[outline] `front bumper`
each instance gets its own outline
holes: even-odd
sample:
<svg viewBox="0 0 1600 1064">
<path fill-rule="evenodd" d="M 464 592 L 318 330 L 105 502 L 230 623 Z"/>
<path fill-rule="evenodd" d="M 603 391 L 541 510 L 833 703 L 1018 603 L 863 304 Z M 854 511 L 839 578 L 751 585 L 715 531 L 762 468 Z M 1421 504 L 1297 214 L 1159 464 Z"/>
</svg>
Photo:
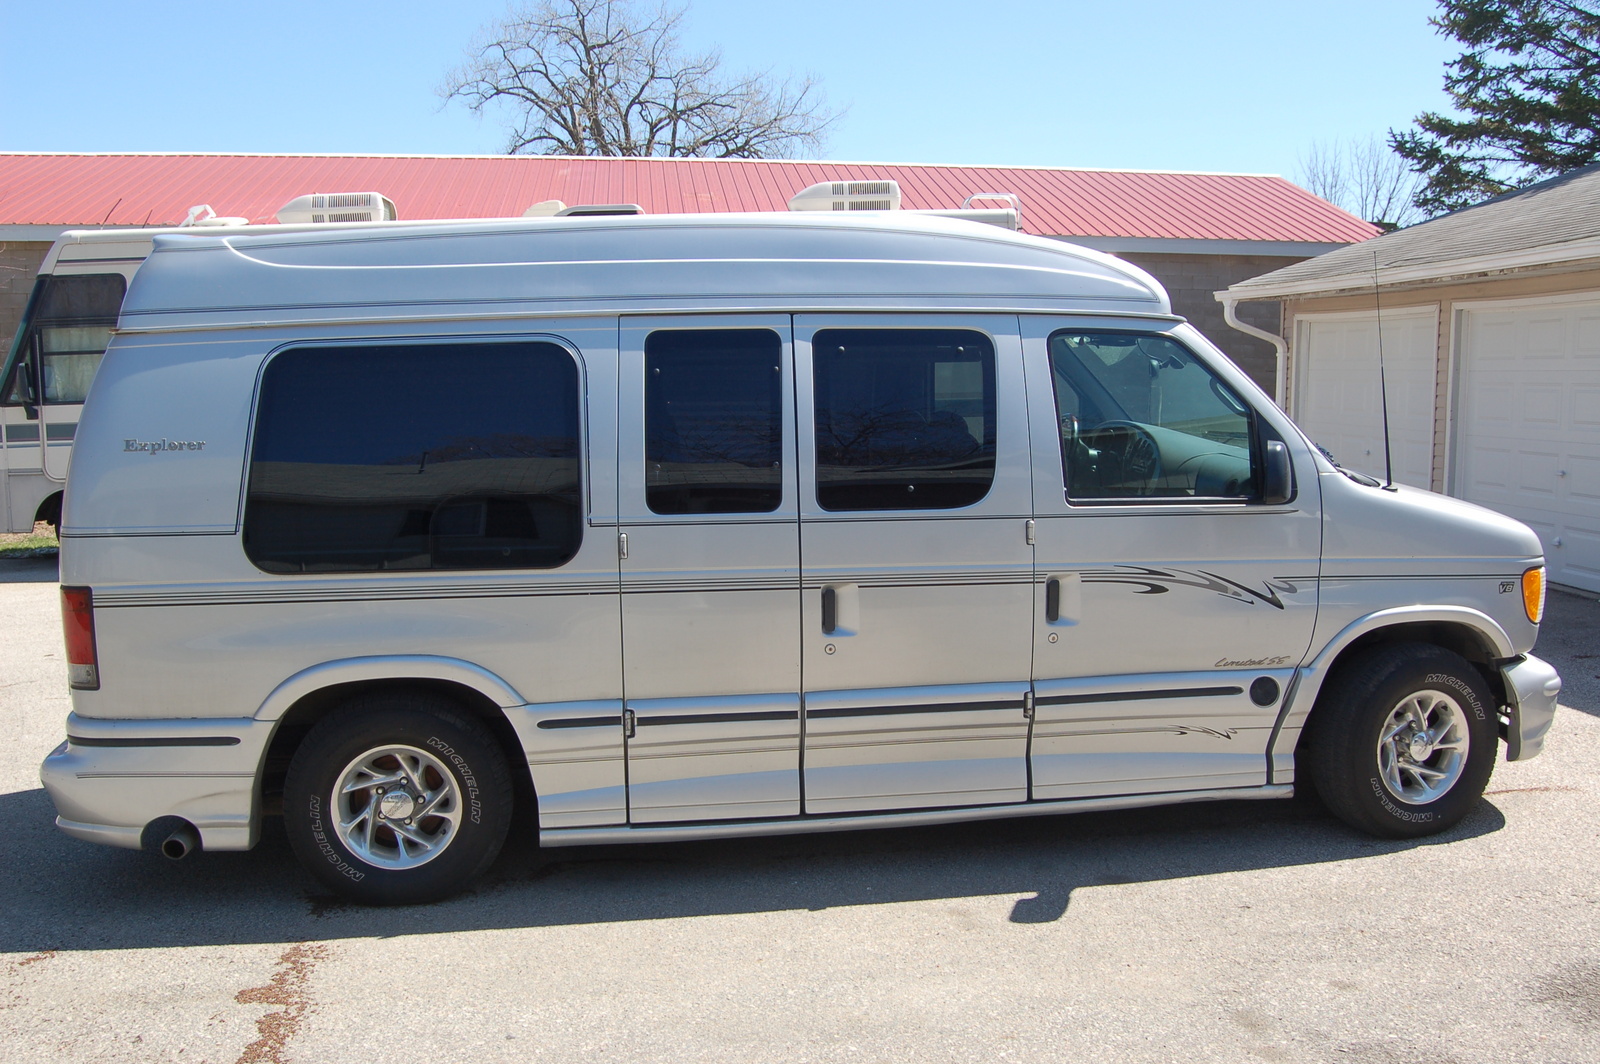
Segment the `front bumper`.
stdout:
<svg viewBox="0 0 1600 1064">
<path fill-rule="evenodd" d="M 246 850 L 255 845 L 259 827 L 257 778 L 275 722 L 246 718 L 109 720 L 68 715 L 66 741 L 49 754 L 41 765 L 40 779 L 58 811 L 57 824 L 65 833 L 91 842 L 140 849 L 144 827 L 159 817 L 178 816 L 196 826 L 205 850 Z"/>
<path fill-rule="evenodd" d="M 1526 760 L 1536 756 L 1542 751 L 1544 739 L 1552 722 L 1562 684 L 1559 675 L 1549 663 L 1530 654 L 1501 668 L 1508 700 L 1509 724 L 1507 731 L 1507 761 Z"/>
</svg>

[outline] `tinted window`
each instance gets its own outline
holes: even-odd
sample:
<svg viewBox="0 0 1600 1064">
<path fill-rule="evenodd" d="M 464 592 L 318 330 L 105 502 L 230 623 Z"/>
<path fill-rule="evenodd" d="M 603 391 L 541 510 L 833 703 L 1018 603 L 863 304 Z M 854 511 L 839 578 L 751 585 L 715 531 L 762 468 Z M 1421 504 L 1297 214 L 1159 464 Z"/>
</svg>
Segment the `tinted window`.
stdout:
<svg viewBox="0 0 1600 1064">
<path fill-rule="evenodd" d="M 245 552 L 258 566 L 272 572 L 517 568 L 560 566 L 576 553 L 581 534 L 578 372 L 571 355 L 553 344 L 498 344 L 299 348 L 276 355 L 263 375 L 245 513 Z"/>
<path fill-rule="evenodd" d="M 995 398 L 994 351 L 988 337 L 976 332 L 953 330 L 823 330 L 813 337 L 818 504 L 824 509 L 838 511 L 957 508 L 975 504 L 988 493 L 995 473 Z"/>
<path fill-rule="evenodd" d="M 649 509 L 657 514 L 771 512 L 781 503 L 782 396 L 781 339 L 770 330 L 658 331 L 647 337 L 645 352 L 646 490 Z"/>
<path fill-rule="evenodd" d="M 1063 331 L 1050 337 L 1050 355 L 1061 435 L 1064 477 L 1068 496 L 1076 500 L 1117 500 L 1133 498 L 1250 498 L 1256 493 L 1252 441 L 1253 418 L 1246 404 L 1187 349 L 1167 337 L 1123 333 Z"/>
<path fill-rule="evenodd" d="M 121 274 L 70 276 L 45 276 L 38 280 L 18 334 L 13 370 L 7 379 L 4 403 L 40 402 L 53 403 L 80 403 L 85 399 L 118 316 L 127 284 Z M 42 377 L 42 390 L 34 377 Z"/>
</svg>

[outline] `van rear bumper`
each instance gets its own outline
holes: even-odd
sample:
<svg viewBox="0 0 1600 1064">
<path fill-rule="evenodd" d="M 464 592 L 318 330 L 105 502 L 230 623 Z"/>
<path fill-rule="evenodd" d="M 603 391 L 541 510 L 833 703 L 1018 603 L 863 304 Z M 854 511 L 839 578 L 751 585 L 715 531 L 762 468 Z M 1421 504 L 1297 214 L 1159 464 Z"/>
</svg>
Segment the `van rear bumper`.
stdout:
<svg viewBox="0 0 1600 1064">
<path fill-rule="evenodd" d="M 257 772 L 275 723 L 247 718 L 108 720 L 70 714 L 67 723 L 67 740 L 50 753 L 41 765 L 40 780 L 58 810 L 57 825 L 69 835 L 97 843 L 138 849 L 145 826 L 160 817 L 179 816 L 195 826 L 205 850 L 245 850 L 254 846 L 258 833 Z"/>
<path fill-rule="evenodd" d="M 1553 666 L 1537 657 L 1527 655 L 1501 668 L 1508 700 L 1509 720 L 1506 737 L 1508 761 L 1526 760 L 1536 756 L 1542 751 L 1545 736 L 1551 726 L 1562 684 L 1559 676 Z"/>
</svg>

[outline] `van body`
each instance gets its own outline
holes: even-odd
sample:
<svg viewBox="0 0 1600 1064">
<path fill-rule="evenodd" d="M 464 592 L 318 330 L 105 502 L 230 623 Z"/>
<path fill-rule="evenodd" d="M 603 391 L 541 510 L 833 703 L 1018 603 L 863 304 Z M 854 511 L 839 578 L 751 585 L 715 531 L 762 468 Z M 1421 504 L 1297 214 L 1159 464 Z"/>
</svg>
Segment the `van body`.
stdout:
<svg viewBox="0 0 1600 1064">
<path fill-rule="evenodd" d="M 282 811 L 294 849 L 323 882 L 367 901 L 412 902 L 456 890 L 495 856 L 517 803 L 532 803 L 542 846 L 888 826 L 1200 800 L 1285 797 L 1309 778 L 1341 817 L 1379 835 L 1421 834 L 1454 824 L 1480 796 L 1502 740 L 1513 760 L 1538 753 L 1561 682 L 1531 651 L 1544 602 L 1540 542 L 1519 522 L 1447 497 L 1353 478 L 1333 466 L 1243 373 L 1179 317 L 1154 279 L 1110 255 L 970 223 L 881 213 L 566 218 L 274 234 L 237 231 L 162 236 L 131 286 L 79 427 L 62 524 L 62 580 L 74 705 L 65 740 L 41 768 L 64 831 L 90 841 L 182 853 L 253 847 L 265 816 Z"/>
</svg>

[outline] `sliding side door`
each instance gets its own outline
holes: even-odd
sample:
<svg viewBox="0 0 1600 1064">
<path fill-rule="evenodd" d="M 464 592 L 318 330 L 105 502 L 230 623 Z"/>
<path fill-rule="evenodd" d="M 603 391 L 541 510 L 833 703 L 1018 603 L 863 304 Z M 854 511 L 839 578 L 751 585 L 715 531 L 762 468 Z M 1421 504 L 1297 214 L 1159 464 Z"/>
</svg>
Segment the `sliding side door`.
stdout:
<svg viewBox="0 0 1600 1064">
<path fill-rule="evenodd" d="M 620 537 L 629 810 L 631 824 L 799 815 L 800 811 L 800 706 L 799 557 L 791 331 L 788 316 L 623 318 L 620 337 L 619 428 Z"/>
<path fill-rule="evenodd" d="M 1030 497 L 1027 420 L 1016 318 L 1000 316 L 797 316 L 801 478 L 806 812 L 818 814 L 1026 801 L 1032 550 L 1027 538 Z"/>
</svg>

